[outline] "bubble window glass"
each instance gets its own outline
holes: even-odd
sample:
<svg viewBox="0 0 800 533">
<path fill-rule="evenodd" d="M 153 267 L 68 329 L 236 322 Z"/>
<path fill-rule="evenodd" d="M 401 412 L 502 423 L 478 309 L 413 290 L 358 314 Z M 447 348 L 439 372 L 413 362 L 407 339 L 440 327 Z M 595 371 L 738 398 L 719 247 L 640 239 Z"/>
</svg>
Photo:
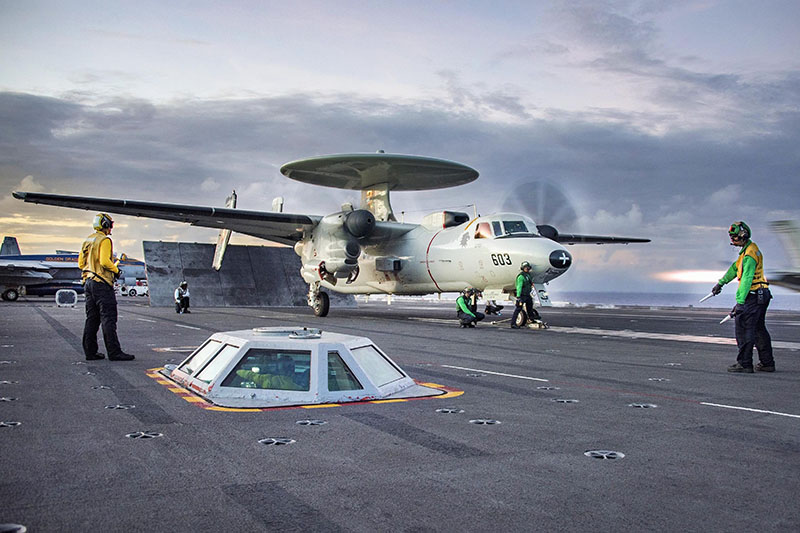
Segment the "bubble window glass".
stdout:
<svg viewBox="0 0 800 533">
<path fill-rule="evenodd" d="M 240 348 L 236 346 L 226 344 L 197 374 L 196 378 L 207 383 L 211 382 L 222 370 L 226 366 L 231 362 L 231 360 L 238 352 Z"/>
<path fill-rule="evenodd" d="M 356 390 L 360 390 L 364 388 L 342 359 L 338 352 L 334 351 L 328 351 L 328 391 Z"/>
<path fill-rule="evenodd" d="M 219 350 L 222 346 L 221 342 L 214 340 L 209 340 L 192 354 L 178 369 L 189 375 L 193 375 L 195 371 L 203 367 Z"/>
<path fill-rule="evenodd" d="M 310 385 L 311 351 L 275 350 L 271 349 L 251 348 L 242 358 L 224 380 L 221 386 L 226 387 L 248 388 L 278 390 L 309 391 Z"/>
<path fill-rule="evenodd" d="M 405 375 L 396 367 L 373 345 L 368 345 L 350 350 L 357 362 L 373 382 L 379 387 L 403 378 Z"/>
</svg>

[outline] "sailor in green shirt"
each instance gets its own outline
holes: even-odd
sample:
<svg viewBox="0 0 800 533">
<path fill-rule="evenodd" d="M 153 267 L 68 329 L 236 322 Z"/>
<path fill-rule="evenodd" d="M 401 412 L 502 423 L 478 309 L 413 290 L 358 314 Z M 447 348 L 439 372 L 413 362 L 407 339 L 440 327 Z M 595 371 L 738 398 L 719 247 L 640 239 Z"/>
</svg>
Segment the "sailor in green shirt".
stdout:
<svg viewBox="0 0 800 533">
<path fill-rule="evenodd" d="M 479 293 L 475 288 L 467 287 L 462 292 L 456 300 L 457 308 L 457 316 L 460 321 L 461 328 L 474 328 L 477 322 L 484 319 L 485 315 L 477 311 L 477 298 Z"/>
<path fill-rule="evenodd" d="M 769 302 L 772 298 L 764 272 L 763 256 L 758 247 L 751 239 L 751 231 L 748 225 L 742 221 L 732 223 L 729 229 L 731 245 L 742 247 L 738 258 L 713 288 L 712 293 L 716 295 L 720 293 L 723 286 L 736 278 L 740 281 L 736 294 L 736 305 L 731 312 L 735 319 L 735 327 L 738 350 L 737 362 L 728 368 L 729 372 L 753 373 L 753 347 L 757 348 L 760 362 L 755 366 L 755 370 L 774 373 L 775 367 L 770 336 L 765 325 L 765 317 Z"/>
<path fill-rule="evenodd" d="M 531 274 L 531 264 L 527 261 L 521 262 L 520 272 L 516 278 L 515 287 L 515 294 L 516 298 L 515 309 L 512 316 L 511 323 L 511 328 L 517 329 L 520 327 L 517 323 L 518 316 L 523 310 L 523 306 L 525 309 L 525 322 L 541 319 L 538 313 L 533 307 L 533 301 L 531 293 L 533 285 L 533 274 Z"/>
</svg>

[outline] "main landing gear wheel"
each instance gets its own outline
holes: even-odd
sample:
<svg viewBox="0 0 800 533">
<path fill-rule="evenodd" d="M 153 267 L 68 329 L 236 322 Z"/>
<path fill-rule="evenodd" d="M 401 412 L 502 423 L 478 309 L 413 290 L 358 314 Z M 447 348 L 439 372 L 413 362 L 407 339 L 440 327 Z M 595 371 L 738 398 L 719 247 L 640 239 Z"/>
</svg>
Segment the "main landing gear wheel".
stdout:
<svg viewBox="0 0 800 533">
<path fill-rule="evenodd" d="M 134 297 L 138 294 L 137 293 L 135 289 L 130 289 L 128 292 L 128 296 L 130 297 Z"/>
<path fill-rule="evenodd" d="M 324 317 L 328 314 L 330 306 L 330 300 L 328 294 L 325 292 L 320 291 L 312 306 L 313 311 L 315 316 L 320 317 Z"/>
<path fill-rule="evenodd" d="M 522 310 L 518 313 L 515 324 L 518 327 L 523 327 L 527 324 L 528 318 L 526 311 Z"/>
<path fill-rule="evenodd" d="M 2 299 L 8 301 L 12 301 L 12 302 L 17 300 L 19 296 L 19 292 L 15 289 L 7 289 L 6 291 L 2 293 Z"/>
</svg>

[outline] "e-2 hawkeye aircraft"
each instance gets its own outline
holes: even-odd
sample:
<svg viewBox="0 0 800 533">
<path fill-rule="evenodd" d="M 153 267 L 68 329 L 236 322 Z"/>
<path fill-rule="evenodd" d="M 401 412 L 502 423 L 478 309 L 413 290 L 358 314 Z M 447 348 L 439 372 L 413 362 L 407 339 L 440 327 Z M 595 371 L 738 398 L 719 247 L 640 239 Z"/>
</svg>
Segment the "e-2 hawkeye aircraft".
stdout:
<svg viewBox="0 0 800 533">
<path fill-rule="evenodd" d="M 572 263 L 572 257 L 562 244 L 650 242 L 644 239 L 559 233 L 553 226 L 539 225 L 526 216 L 508 213 L 474 217 L 462 212 L 444 211 L 429 214 L 419 225 L 396 221 L 389 199 L 390 191 L 422 191 L 462 185 L 477 179 L 479 172 L 463 164 L 440 159 L 378 152 L 374 154 L 352 154 L 321 156 L 287 163 L 281 167 L 281 173 L 294 180 L 322 186 L 361 191 L 361 205 L 358 210 L 346 203 L 340 211 L 324 216 L 282 213 L 282 201 L 273 203 L 273 211 L 235 210 L 235 196 L 229 199 L 227 208 L 208 207 L 14 191 L 14 197 L 28 202 L 184 222 L 197 226 L 221 229 L 213 266 L 218 269 L 232 231 L 292 246 L 301 260 L 300 274 L 309 286 L 307 301 L 316 316 L 326 316 L 329 310 L 329 297 L 325 290 L 349 294 L 417 295 L 460 291 L 466 286 L 477 288 L 489 298 L 499 299 L 501 295 L 513 293 L 520 263 L 527 260 L 531 264 L 537 296 L 542 305 L 550 305 L 544 285 L 566 272 Z"/>
</svg>

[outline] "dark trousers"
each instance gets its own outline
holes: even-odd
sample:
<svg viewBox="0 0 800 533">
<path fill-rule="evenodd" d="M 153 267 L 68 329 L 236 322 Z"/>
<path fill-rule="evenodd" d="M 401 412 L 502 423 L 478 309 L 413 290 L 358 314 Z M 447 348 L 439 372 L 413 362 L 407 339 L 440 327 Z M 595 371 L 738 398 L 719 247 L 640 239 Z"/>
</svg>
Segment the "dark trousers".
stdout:
<svg viewBox="0 0 800 533">
<path fill-rule="evenodd" d="M 175 303 L 175 307 L 176 313 L 180 313 L 188 309 L 190 304 L 190 298 L 188 297 L 180 297 L 180 301 Z"/>
<path fill-rule="evenodd" d="M 479 312 L 474 312 L 475 316 L 474 317 L 460 310 L 457 311 L 457 315 L 462 325 L 466 325 L 480 321 L 484 319 L 485 315 Z"/>
<path fill-rule="evenodd" d="M 85 300 L 86 318 L 82 341 L 84 352 L 87 357 L 94 356 L 98 351 L 97 332 L 102 325 L 104 343 L 109 357 L 113 357 L 122 353 L 116 330 L 117 316 L 117 304 L 114 289 L 106 283 L 89 279 L 85 284 Z"/>
<path fill-rule="evenodd" d="M 516 324 L 517 317 L 524 307 L 529 321 L 539 319 L 539 314 L 533 307 L 533 301 L 532 296 L 528 294 L 517 299 L 511 320 L 511 324 Z"/>
<path fill-rule="evenodd" d="M 771 295 L 769 289 L 758 289 L 755 294 L 749 294 L 744 304 L 743 312 L 736 315 L 735 330 L 738 349 L 737 362 L 744 367 L 753 367 L 753 347 L 757 348 L 760 362 L 764 366 L 774 366 L 774 362 L 770 335 L 765 326 L 765 318 Z"/>
</svg>

